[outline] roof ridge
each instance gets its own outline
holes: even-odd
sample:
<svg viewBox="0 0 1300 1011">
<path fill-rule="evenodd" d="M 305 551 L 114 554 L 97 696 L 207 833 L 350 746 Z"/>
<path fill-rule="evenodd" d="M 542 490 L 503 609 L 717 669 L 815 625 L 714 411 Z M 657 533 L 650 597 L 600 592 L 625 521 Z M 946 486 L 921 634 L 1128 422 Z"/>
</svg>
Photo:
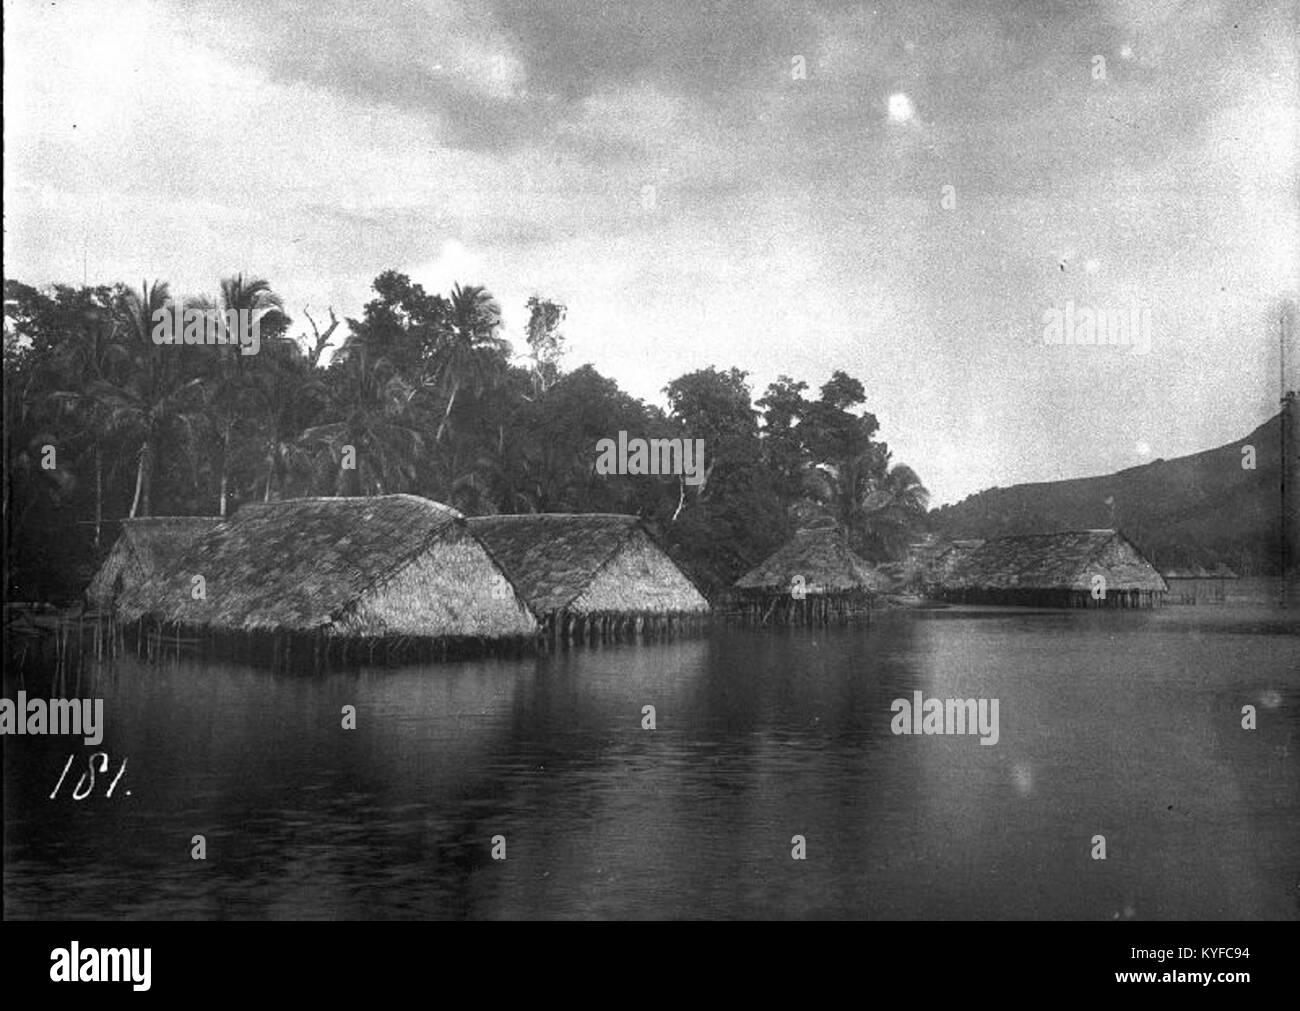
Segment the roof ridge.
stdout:
<svg viewBox="0 0 1300 1011">
<path fill-rule="evenodd" d="M 467 516 L 466 519 L 471 521 L 488 520 L 514 520 L 552 518 L 562 518 L 566 519 L 581 518 L 595 518 L 616 519 L 642 523 L 642 517 L 636 514 L 616 513 L 582 513 L 568 512 L 562 513 L 546 512 L 541 513 L 495 514 L 476 516 Z"/>
</svg>

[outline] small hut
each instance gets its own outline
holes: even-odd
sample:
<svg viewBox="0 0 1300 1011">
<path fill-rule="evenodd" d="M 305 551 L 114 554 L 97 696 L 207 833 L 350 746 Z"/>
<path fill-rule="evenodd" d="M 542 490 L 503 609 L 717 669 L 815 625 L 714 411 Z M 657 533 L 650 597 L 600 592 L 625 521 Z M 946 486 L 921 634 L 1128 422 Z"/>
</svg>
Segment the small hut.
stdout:
<svg viewBox="0 0 1300 1011">
<path fill-rule="evenodd" d="M 844 534 L 835 528 L 800 529 L 793 538 L 735 583 L 730 596 L 742 619 L 761 625 L 775 623 L 810 625 L 847 621 L 868 616 L 875 598 L 888 588 L 885 578 L 849 548 Z"/>
<path fill-rule="evenodd" d="M 710 612 L 709 602 L 636 516 L 609 514 L 527 514 L 471 517 L 469 525 L 541 622 L 544 635 L 555 640 L 610 638 L 696 628 Z"/>
<path fill-rule="evenodd" d="M 937 591 L 942 598 L 953 602 L 1062 607 L 1140 607 L 1162 603 L 1168 588 L 1162 576 L 1120 532 L 1106 529 L 993 538 L 969 547 L 956 546 L 940 560 Z"/>
<path fill-rule="evenodd" d="M 473 651 L 498 642 L 532 640 L 537 623 L 495 562 L 470 531 L 463 515 L 450 507 L 409 494 L 365 498 L 308 498 L 246 505 L 187 550 L 174 568 L 125 592 L 117 603 L 120 619 L 191 631 L 206 639 L 230 641 L 238 654 L 242 643 L 260 655 L 268 644 L 278 657 L 309 648 L 317 657 L 374 655 L 377 647 L 387 656 Z"/>
<path fill-rule="evenodd" d="M 940 543 L 936 549 L 929 552 L 916 578 L 919 582 L 919 589 L 928 596 L 941 596 L 941 589 L 945 581 L 955 570 L 968 553 L 984 544 L 982 539 L 960 539 Z"/>
<path fill-rule="evenodd" d="M 1200 565 L 1189 567 L 1169 569 L 1162 573 L 1169 587 L 1168 601 L 1172 603 L 1185 604 L 1222 603 L 1226 601 L 1228 580 L 1239 579 L 1236 573 L 1221 562 L 1211 571 Z"/>
<path fill-rule="evenodd" d="M 930 575 L 940 556 L 951 546 L 951 542 L 934 533 L 927 533 L 917 540 L 909 542 L 902 558 L 883 563 L 877 567 L 877 572 L 889 578 L 896 592 L 913 593 L 921 590 L 930 580 Z"/>
<path fill-rule="evenodd" d="M 199 539 L 221 522 L 221 517 L 153 517 L 123 520 L 121 533 L 104 561 L 93 577 L 86 591 L 87 602 L 96 611 L 110 613 L 123 591 L 146 580 L 163 577 L 175 569 L 179 557 Z"/>
</svg>

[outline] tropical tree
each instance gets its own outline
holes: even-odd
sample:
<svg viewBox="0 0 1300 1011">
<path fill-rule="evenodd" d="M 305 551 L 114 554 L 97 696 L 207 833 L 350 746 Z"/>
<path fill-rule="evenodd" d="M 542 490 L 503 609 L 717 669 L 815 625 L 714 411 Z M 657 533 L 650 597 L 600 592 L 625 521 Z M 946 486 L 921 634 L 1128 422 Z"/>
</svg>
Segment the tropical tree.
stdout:
<svg viewBox="0 0 1300 1011">
<path fill-rule="evenodd" d="M 811 495 L 846 532 L 853 547 L 871 559 L 893 558 L 902 553 L 913 533 L 923 523 L 930 495 L 914 470 L 905 464 L 890 465 L 891 454 L 885 444 L 875 444 L 864 452 L 836 463 L 822 463 L 808 470 L 806 485 Z"/>
<path fill-rule="evenodd" d="M 251 374 L 259 370 L 255 363 L 261 356 L 261 349 L 283 331 L 288 321 L 284 316 L 282 301 L 265 279 L 244 279 L 243 273 L 221 280 L 218 307 L 221 313 L 220 329 L 225 341 L 206 349 L 207 355 L 203 386 L 206 403 L 205 417 L 215 431 L 215 445 L 219 455 L 219 516 L 227 516 L 232 459 L 231 446 L 237 428 L 247 417 L 247 400 Z M 258 335 L 258 353 L 252 356 L 244 354 L 244 345 L 252 346 L 253 331 Z M 209 310 L 212 306 L 201 304 L 198 308 Z M 231 330 L 232 321 L 239 330 Z"/>
<path fill-rule="evenodd" d="M 323 372 L 312 367 L 299 348 L 283 338 L 274 338 L 264 343 L 258 367 L 250 376 L 245 392 L 256 441 L 260 444 L 265 466 L 262 494 L 262 501 L 270 501 L 295 472 L 305 469 L 309 462 L 300 436 L 325 402 L 327 388 Z"/>
<path fill-rule="evenodd" d="M 567 307 L 554 301 L 536 296 L 531 296 L 526 303 L 529 316 L 526 333 L 526 339 L 532 364 L 533 397 L 540 396 L 553 386 L 560 376 L 559 362 L 564 353 L 564 338 L 559 329 L 567 311 Z"/>
<path fill-rule="evenodd" d="M 84 325 L 73 329 L 56 350 L 55 369 L 59 388 L 52 398 L 79 421 L 78 436 L 89 442 L 89 451 L 93 464 L 95 501 L 93 547 L 97 553 L 101 546 L 103 519 L 104 484 L 103 434 L 108 425 L 102 400 L 94 390 L 105 381 L 112 359 L 118 329 L 107 304 L 107 297 L 97 305 L 84 311 Z"/>
<path fill-rule="evenodd" d="M 157 457 L 164 437 L 178 429 L 192 446 L 192 430 L 203 379 L 186 374 L 187 357 L 183 345 L 155 344 L 151 336 L 158 311 L 174 311 L 166 282 L 144 283 L 138 292 L 130 289 L 122 294 L 117 311 L 122 342 L 116 345 L 117 377 L 92 383 L 90 391 L 97 400 L 108 432 L 121 433 L 135 449 L 136 480 L 129 517 L 152 515 L 152 497 Z"/>
<path fill-rule="evenodd" d="M 435 435 L 434 443 L 440 443 L 453 411 L 458 393 L 465 388 L 476 394 L 499 378 L 510 349 L 510 343 L 498 335 L 501 324 L 501 307 L 488 291 L 480 286 L 458 286 L 453 286 L 446 323 L 434 344 L 430 382 L 439 394 L 447 401 Z"/>
<path fill-rule="evenodd" d="M 411 405 L 415 391 L 387 358 L 372 359 L 363 345 L 328 370 L 324 393 L 323 422 L 304 430 L 300 444 L 326 452 L 335 468 L 335 495 L 370 495 L 404 490 L 415 478 L 417 458 L 424 442 L 411 421 Z"/>
</svg>

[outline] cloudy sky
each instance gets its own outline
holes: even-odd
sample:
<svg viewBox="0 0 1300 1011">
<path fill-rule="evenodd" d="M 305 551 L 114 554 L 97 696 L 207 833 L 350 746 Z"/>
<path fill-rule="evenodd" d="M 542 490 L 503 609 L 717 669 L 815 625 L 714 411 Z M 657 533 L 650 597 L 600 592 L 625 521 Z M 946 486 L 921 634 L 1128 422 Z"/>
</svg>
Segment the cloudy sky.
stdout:
<svg viewBox="0 0 1300 1011">
<path fill-rule="evenodd" d="M 1275 411 L 1279 391 L 1276 306 L 1298 288 L 1297 15 L 1292 2 L 1111 0 L 1046 3 L 769 3 L 764 0 L 502 0 L 381 3 L 5 0 L 5 273 L 30 283 L 167 279 L 181 294 L 211 293 L 220 276 L 242 270 L 269 278 L 303 325 L 302 306 L 358 316 L 375 274 L 392 267 L 441 292 L 454 281 L 485 284 L 501 299 L 517 345 L 530 293 L 568 304 L 569 367 L 589 361 L 635 395 L 657 403 L 669 379 L 708 364 L 747 370 L 756 394 L 783 372 L 816 388 L 838 367 L 861 379 L 896 457 L 915 466 L 940 504 L 993 485 L 1093 474 L 1204 449 L 1243 435 Z M 1047 345 L 1044 314 L 1067 303 L 1100 311 L 1150 310 L 1151 349 Z"/>
</svg>

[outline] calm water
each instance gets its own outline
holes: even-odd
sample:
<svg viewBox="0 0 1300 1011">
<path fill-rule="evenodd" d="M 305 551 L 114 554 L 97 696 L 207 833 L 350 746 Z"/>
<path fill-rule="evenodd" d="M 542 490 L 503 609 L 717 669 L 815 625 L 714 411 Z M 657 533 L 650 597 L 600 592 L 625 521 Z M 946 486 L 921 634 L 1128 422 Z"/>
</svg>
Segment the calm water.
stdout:
<svg viewBox="0 0 1300 1011">
<path fill-rule="evenodd" d="M 102 670 L 81 694 L 103 696 L 110 767 L 86 801 L 70 795 L 92 749 L 65 737 L 4 739 L 4 915 L 49 918 L 863 917 L 868 918 L 1300 918 L 1300 628 L 1297 613 L 1245 605 L 1133 612 L 908 612 L 889 615 L 867 629 L 805 633 L 715 629 L 709 637 L 658 645 L 621 645 L 522 659 L 294 676 L 227 664 L 123 661 Z M 972 736 L 893 736 L 890 702 L 912 694 L 1000 699 L 1000 743 L 989 748 Z M 57 799 L 48 798 L 71 751 L 79 756 Z M 1242 705 L 1257 706 L 1259 730 L 1240 730 Z M 207 861 L 191 860 L 191 836 L 206 835 Z M 103 793 L 124 756 L 129 764 L 110 800 Z M 357 707 L 357 730 L 340 728 L 342 706 Z M 642 705 L 656 706 L 657 730 L 641 729 Z M 1091 838 L 1106 836 L 1107 860 L 1091 860 Z M 806 837 L 807 860 L 791 860 L 793 835 Z M 492 836 L 506 837 L 506 861 L 491 860 Z"/>
</svg>

